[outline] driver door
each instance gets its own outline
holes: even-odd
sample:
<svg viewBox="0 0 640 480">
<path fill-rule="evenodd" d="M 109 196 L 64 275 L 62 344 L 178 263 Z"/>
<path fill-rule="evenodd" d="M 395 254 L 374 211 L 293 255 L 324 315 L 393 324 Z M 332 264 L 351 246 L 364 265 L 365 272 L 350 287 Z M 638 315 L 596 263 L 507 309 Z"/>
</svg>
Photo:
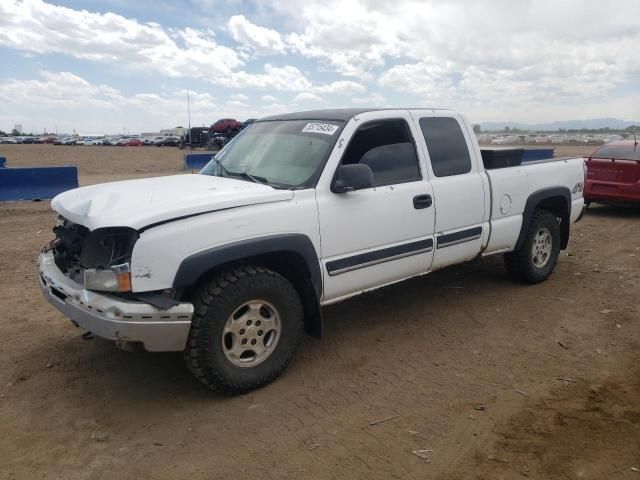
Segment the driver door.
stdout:
<svg viewBox="0 0 640 480">
<path fill-rule="evenodd" d="M 325 168 L 316 190 L 320 225 L 324 291 L 323 303 L 329 303 L 372 288 L 404 279 L 428 271 L 432 262 L 434 242 L 434 224 L 433 191 L 427 177 L 426 165 L 418 152 L 415 140 L 419 134 L 408 112 L 377 111 L 357 115 L 344 129 Z M 374 187 L 343 193 L 333 193 L 331 188 L 339 165 L 361 163 L 369 165 L 374 175 Z"/>
</svg>

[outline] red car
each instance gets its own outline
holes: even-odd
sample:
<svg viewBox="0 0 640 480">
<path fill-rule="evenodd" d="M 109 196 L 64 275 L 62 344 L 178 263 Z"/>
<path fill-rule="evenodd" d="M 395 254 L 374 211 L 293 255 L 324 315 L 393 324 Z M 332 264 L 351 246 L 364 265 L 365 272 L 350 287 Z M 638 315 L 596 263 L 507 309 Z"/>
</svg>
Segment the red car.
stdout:
<svg viewBox="0 0 640 480">
<path fill-rule="evenodd" d="M 128 146 L 142 146 L 144 145 L 144 141 L 136 138 L 132 138 L 134 139 L 130 139 L 123 145 Z"/>
<path fill-rule="evenodd" d="M 596 150 L 586 161 L 587 173 L 584 197 L 586 202 L 615 203 L 640 203 L 640 143 L 635 140 L 625 140 L 607 143 Z"/>
<path fill-rule="evenodd" d="M 225 133 L 230 134 L 239 130 L 242 128 L 242 123 L 234 119 L 230 119 L 221 119 L 217 121 L 212 125 L 209 129 L 215 133 Z"/>
</svg>

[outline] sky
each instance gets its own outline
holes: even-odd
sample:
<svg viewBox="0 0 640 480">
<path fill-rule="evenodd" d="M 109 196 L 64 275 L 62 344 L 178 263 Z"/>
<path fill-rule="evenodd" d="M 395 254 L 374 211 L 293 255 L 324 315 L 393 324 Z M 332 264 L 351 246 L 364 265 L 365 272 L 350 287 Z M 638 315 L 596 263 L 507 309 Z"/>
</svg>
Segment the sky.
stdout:
<svg viewBox="0 0 640 480">
<path fill-rule="evenodd" d="M 244 120 L 289 111 L 342 107 L 445 107 L 459 109 L 474 123 L 490 121 L 538 122 L 611 117 L 622 119 L 640 119 L 640 6 L 636 0 L 535 0 L 416 1 L 394 0 L 184 0 L 180 2 L 151 0 L 59 0 L 53 3 L 36 0 L 0 0 L 0 131 L 21 123 L 25 131 L 108 133 L 150 132 L 187 124 L 187 90 L 191 99 L 191 126 L 209 125 L 222 116 Z"/>
</svg>

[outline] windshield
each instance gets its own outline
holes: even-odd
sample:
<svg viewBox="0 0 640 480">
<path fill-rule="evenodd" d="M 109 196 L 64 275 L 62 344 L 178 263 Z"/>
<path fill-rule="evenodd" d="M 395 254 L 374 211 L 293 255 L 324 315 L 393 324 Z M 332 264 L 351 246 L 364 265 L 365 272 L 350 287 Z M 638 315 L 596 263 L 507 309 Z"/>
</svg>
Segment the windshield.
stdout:
<svg viewBox="0 0 640 480">
<path fill-rule="evenodd" d="M 335 121 L 286 120 L 253 123 L 247 127 L 212 159 L 202 170 L 201 174 L 225 176 L 263 183 L 282 188 L 296 188 L 312 186 L 336 141 L 343 126 L 343 122 Z"/>
</svg>

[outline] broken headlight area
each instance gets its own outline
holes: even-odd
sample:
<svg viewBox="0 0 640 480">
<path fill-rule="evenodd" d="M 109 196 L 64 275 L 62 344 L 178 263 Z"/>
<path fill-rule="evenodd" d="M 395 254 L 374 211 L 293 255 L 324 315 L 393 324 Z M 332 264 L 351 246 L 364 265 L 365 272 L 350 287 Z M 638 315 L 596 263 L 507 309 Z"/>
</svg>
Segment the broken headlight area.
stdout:
<svg viewBox="0 0 640 480">
<path fill-rule="evenodd" d="M 133 248 L 139 236 L 136 230 L 126 227 L 109 227 L 99 229 L 89 232 L 85 240 L 79 260 L 81 265 L 85 268 L 90 268 L 103 269 L 129 262 L 132 254 Z"/>
<path fill-rule="evenodd" d="M 56 238 L 51 244 L 56 264 L 60 270 L 79 283 L 83 283 L 86 288 L 92 290 L 119 292 L 131 291 L 130 261 L 133 248 L 139 236 L 136 230 L 126 227 L 108 227 L 90 231 L 85 227 L 59 217 L 54 230 Z"/>
</svg>

